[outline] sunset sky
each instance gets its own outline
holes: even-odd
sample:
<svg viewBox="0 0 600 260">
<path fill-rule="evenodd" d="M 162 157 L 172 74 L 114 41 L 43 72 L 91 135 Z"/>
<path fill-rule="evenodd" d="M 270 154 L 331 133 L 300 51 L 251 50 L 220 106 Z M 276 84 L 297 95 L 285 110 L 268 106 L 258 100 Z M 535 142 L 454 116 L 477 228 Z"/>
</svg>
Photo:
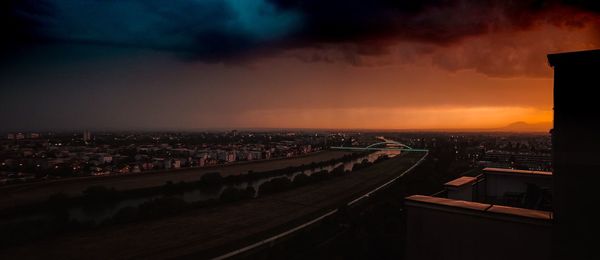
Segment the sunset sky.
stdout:
<svg viewBox="0 0 600 260">
<path fill-rule="evenodd" d="M 430 129 L 475 129 L 500 127 L 519 121 L 531 123 L 552 121 L 552 70 L 547 64 L 546 53 L 600 48 L 600 4 L 596 1 L 544 1 L 536 0 L 508 1 L 453 0 L 402 1 L 306 0 L 129 0 L 117 1 L 95 0 L 60 0 L 18 1 L 3 1 L 1 25 L 4 40 L 0 46 L 0 115 L 3 119 L 0 130 L 131 129 L 290 128 Z"/>
</svg>

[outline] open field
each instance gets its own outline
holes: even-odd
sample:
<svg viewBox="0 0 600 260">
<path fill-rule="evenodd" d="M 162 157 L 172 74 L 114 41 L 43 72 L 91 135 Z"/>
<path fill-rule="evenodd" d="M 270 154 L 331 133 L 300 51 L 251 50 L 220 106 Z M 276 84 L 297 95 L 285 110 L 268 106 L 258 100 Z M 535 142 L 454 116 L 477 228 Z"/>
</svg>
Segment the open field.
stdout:
<svg viewBox="0 0 600 260">
<path fill-rule="evenodd" d="M 153 187 L 163 185 L 168 181 L 177 182 L 183 181 L 187 182 L 199 180 L 204 173 L 211 172 L 220 172 L 222 176 L 234 175 L 246 173 L 250 170 L 257 172 L 279 169 L 292 166 L 297 166 L 314 162 L 324 161 L 341 157 L 349 152 L 342 151 L 328 150 L 300 157 L 260 161 L 202 168 L 185 169 L 151 173 L 144 173 L 128 175 L 73 178 L 60 180 L 56 180 L 27 184 L 13 185 L 0 187 L 0 210 L 30 203 L 42 202 L 47 199 L 52 194 L 61 192 L 68 195 L 78 195 L 89 186 L 98 185 L 114 188 L 118 190 L 124 190 L 140 188 Z"/>
<path fill-rule="evenodd" d="M 0 252 L 0 259 L 28 259 L 42 257 L 54 259 L 114 259 L 147 258 L 158 259 L 182 257 L 207 258 L 246 245 L 282 231 L 342 205 L 382 184 L 403 172 L 415 163 L 424 154 L 420 153 L 409 153 L 374 165 L 347 175 L 318 183 L 263 197 L 220 206 L 194 210 L 182 215 L 151 221 L 111 227 L 103 229 L 63 235 L 14 248 L 8 248 Z"/>
</svg>

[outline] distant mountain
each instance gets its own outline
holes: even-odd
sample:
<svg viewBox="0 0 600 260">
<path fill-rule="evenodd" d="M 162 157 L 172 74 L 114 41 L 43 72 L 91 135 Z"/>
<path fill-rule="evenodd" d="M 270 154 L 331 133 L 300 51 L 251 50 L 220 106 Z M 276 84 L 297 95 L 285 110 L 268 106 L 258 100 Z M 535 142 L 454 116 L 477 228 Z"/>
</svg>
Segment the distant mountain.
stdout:
<svg viewBox="0 0 600 260">
<path fill-rule="evenodd" d="M 493 129 L 497 131 L 518 132 L 548 132 L 553 126 L 552 122 L 529 123 L 528 123 L 520 121 L 519 122 L 515 122 L 508 125 L 504 127 Z"/>
</svg>

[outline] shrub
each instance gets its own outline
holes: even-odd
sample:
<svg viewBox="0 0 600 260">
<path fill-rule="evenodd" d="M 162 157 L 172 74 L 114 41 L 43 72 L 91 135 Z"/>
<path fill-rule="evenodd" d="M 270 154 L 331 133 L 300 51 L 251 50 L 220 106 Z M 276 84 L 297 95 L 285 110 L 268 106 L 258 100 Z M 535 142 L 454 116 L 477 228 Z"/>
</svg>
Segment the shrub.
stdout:
<svg viewBox="0 0 600 260">
<path fill-rule="evenodd" d="M 183 199 L 172 197 L 165 197 L 151 200 L 142 204 L 138 207 L 138 218 L 149 218 L 168 215 L 176 214 L 186 209 L 189 205 Z"/>
<path fill-rule="evenodd" d="M 210 172 L 203 175 L 202 174 L 201 180 L 200 180 L 202 184 L 210 186 L 214 186 L 223 184 L 223 178 L 220 174 L 219 172 Z"/>
<path fill-rule="evenodd" d="M 280 178 L 275 178 L 270 180 L 270 181 L 263 183 L 259 188 L 259 192 L 262 194 L 268 194 L 283 191 L 291 187 L 291 181 L 286 177 L 278 177 Z"/>
<path fill-rule="evenodd" d="M 244 198 L 245 192 L 241 190 L 237 189 L 233 187 L 227 187 L 221 194 L 219 199 L 222 201 L 227 202 L 231 202 L 240 200 Z"/>
<path fill-rule="evenodd" d="M 311 182 L 311 178 L 307 175 L 303 173 L 302 173 L 295 176 L 293 182 L 294 186 L 300 186 L 308 184 Z"/>
<path fill-rule="evenodd" d="M 49 196 L 48 200 L 48 204 L 52 207 L 63 207 L 68 205 L 69 196 L 62 192 L 57 192 L 59 193 L 55 193 Z"/>
<path fill-rule="evenodd" d="M 102 186 L 91 186 L 87 188 L 82 192 L 84 200 L 85 200 L 90 203 L 105 203 L 114 200 L 118 197 L 118 195 L 117 191 L 113 188 L 109 188 Z"/>
<path fill-rule="evenodd" d="M 345 174 L 344 167 L 343 163 L 342 165 L 339 166 L 333 169 L 330 173 L 332 176 L 336 177 L 341 176 Z"/>
</svg>

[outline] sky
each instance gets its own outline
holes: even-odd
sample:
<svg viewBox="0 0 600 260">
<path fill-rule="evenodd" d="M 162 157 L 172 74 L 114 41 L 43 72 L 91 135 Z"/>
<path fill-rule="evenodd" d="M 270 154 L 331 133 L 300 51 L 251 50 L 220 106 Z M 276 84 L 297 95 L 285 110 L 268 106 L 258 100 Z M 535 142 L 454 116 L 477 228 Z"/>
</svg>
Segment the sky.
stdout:
<svg viewBox="0 0 600 260">
<path fill-rule="evenodd" d="M 600 2 L 580 0 L 530 0 L 508 1 L 454 0 L 403 1 L 399 0 L 304 0 L 8 0 L 2 2 L 0 29 L 4 39 L 0 44 L 0 131 L 101 129 L 114 130 L 187 130 L 221 128 L 451 129 L 482 129 L 502 127 L 515 122 L 539 123 L 552 122 L 552 73 L 545 56 L 550 53 L 600 48 Z"/>
</svg>

